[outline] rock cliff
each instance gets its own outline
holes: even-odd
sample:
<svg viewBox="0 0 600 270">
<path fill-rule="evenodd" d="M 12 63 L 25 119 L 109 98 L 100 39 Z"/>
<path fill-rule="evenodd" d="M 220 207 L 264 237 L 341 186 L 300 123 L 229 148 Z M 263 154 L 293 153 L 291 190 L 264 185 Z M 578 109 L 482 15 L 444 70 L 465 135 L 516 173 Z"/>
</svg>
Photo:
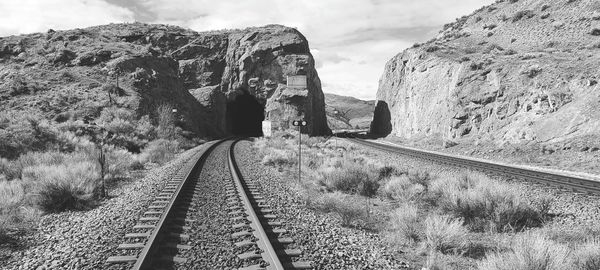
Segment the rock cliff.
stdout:
<svg viewBox="0 0 600 270">
<path fill-rule="evenodd" d="M 498 1 L 452 23 L 445 25 L 439 36 L 423 44 L 417 44 L 392 58 L 386 65 L 379 84 L 375 114 L 371 127 L 373 133 L 384 135 L 390 134 L 405 138 L 437 136 L 447 140 L 463 140 L 472 142 L 489 141 L 501 145 L 508 143 L 530 143 L 561 144 L 584 138 L 600 138 L 600 92 L 598 82 L 600 75 L 597 65 L 600 59 L 600 3 L 593 0 L 544 1 L 536 0 L 506 1 Z"/>
<path fill-rule="evenodd" d="M 237 96 L 247 95 L 262 111 L 255 112 L 259 128 L 263 113 L 270 120 L 283 122 L 278 126 L 287 127 L 287 120 L 304 117 L 310 123 L 303 132 L 318 135 L 330 133 L 325 117 L 324 98 L 307 40 L 298 30 L 278 25 L 233 30 L 198 32 L 174 26 L 135 23 L 131 24 L 113 24 L 80 29 L 14 36 L 0 38 L 0 107 L 4 111 L 34 111 L 52 119 L 65 112 L 78 119 L 96 118 L 103 107 L 116 106 L 134 110 L 138 116 L 147 115 L 156 119 L 156 110 L 162 103 L 176 108 L 176 123 L 188 136 L 217 137 L 232 133 L 237 128 L 231 125 L 246 107 L 236 109 L 239 115 L 231 115 Z M 307 82 L 305 87 L 287 87 L 287 77 L 304 74 Z"/>
</svg>

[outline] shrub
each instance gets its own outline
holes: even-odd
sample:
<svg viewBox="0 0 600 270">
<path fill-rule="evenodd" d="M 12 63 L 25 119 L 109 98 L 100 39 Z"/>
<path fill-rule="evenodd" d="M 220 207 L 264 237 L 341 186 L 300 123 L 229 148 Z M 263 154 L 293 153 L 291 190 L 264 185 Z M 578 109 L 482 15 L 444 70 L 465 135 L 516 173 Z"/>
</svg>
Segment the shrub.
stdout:
<svg viewBox="0 0 600 270">
<path fill-rule="evenodd" d="M 108 164 L 107 172 L 109 177 L 114 178 L 122 176 L 131 168 L 134 161 L 132 154 L 125 150 L 112 147 L 106 147 L 105 152 L 106 160 Z M 143 169 L 143 163 L 142 166 Z"/>
<path fill-rule="evenodd" d="M 369 181 L 370 177 L 371 177 L 368 170 L 365 166 L 361 166 L 357 164 L 350 163 L 344 167 L 339 169 L 335 169 L 329 172 L 324 175 L 326 185 L 332 189 L 340 191 L 346 193 L 357 193 L 360 184 L 364 181 Z"/>
<path fill-rule="evenodd" d="M 144 159 L 150 162 L 158 163 L 159 164 L 163 164 L 171 160 L 178 153 L 179 149 L 179 145 L 177 141 L 173 141 L 164 139 L 159 139 L 149 143 L 147 147 L 143 149 L 142 155 L 145 157 Z"/>
<path fill-rule="evenodd" d="M 596 36 L 600 36 L 600 29 L 598 28 L 593 29 L 590 33 L 591 35 Z"/>
<path fill-rule="evenodd" d="M 424 50 L 427 52 L 433 52 L 437 51 L 441 49 L 440 47 L 435 45 L 432 45 L 428 47 Z"/>
<path fill-rule="evenodd" d="M 575 269 L 588 270 L 595 270 L 600 269 L 600 241 L 597 239 L 585 243 L 583 246 L 577 248 L 575 252 L 575 259 L 574 263 Z"/>
<path fill-rule="evenodd" d="M 413 170 L 408 173 L 408 179 L 409 179 L 411 183 L 418 184 L 422 186 L 427 190 L 432 179 L 432 177 L 427 171 L 417 170 Z"/>
<path fill-rule="evenodd" d="M 465 176 L 457 178 L 446 178 L 432 183 L 432 192 L 439 198 L 437 204 L 444 210 L 464 219 L 471 229 L 477 231 L 483 230 L 487 228 L 494 231 L 502 231 L 519 230 L 528 227 L 534 227 L 542 224 L 543 218 L 539 210 L 535 208 L 521 198 L 520 193 L 511 186 L 494 181 L 486 177 L 482 176 L 475 177 L 471 176 Z"/>
<path fill-rule="evenodd" d="M 362 209 L 356 205 L 345 203 L 341 203 L 336 206 L 335 211 L 340 217 L 342 226 L 348 226 L 352 225 L 353 222 L 363 217 L 364 210 Z"/>
<path fill-rule="evenodd" d="M 8 181 L 9 180 L 16 179 L 20 177 L 22 168 L 21 167 L 17 162 L 11 161 L 8 160 L 4 158 L 0 158 L 0 174 L 4 175 Z"/>
<path fill-rule="evenodd" d="M 533 11 L 529 10 L 522 10 L 524 11 L 519 11 L 513 15 L 512 20 L 513 23 L 518 21 L 522 19 L 524 17 L 531 18 L 536 15 L 535 14 Z"/>
<path fill-rule="evenodd" d="M 297 164 L 297 157 L 295 153 L 289 150 L 273 149 L 264 156 L 262 160 L 262 164 L 271 166 L 284 167 L 290 167 Z"/>
<path fill-rule="evenodd" d="M 420 220 L 420 214 L 417 207 L 411 204 L 402 204 L 391 213 L 390 219 L 391 229 L 399 235 L 401 239 L 407 240 L 409 243 L 413 243 L 417 242 L 423 238 L 424 229 L 422 224 Z"/>
<path fill-rule="evenodd" d="M 142 162 L 138 160 L 134 160 L 130 165 L 129 169 L 130 168 L 132 170 L 143 170 L 145 168 L 143 163 Z"/>
<path fill-rule="evenodd" d="M 544 4 L 541 8 L 541 11 L 544 11 L 548 9 L 549 7 L 550 9 L 550 5 L 545 4 L 545 6 Z"/>
<path fill-rule="evenodd" d="M 468 245 L 466 238 L 468 234 L 467 230 L 463 225 L 462 219 L 458 218 L 454 218 L 444 215 L 437 215 L 433 214 L 428 216 L 425 220 L 425 244 L 428 250 L 438 251 L 445 253 L 452 251 L 456 252 L 464 250 Z"/>
<path fill-rule="evenodd" d="M 25 188 L 22 180 L 6 181 L 0 181 L 0 239 L 9 230 L 18 226 L 22 222 L 23 218 L 20 212 L 21 207 L 25 198 Z"/>
<path fill-rule="evenodd" d="M 384 187 L 383 192 L 388 198 L 397 200 L 406 201 L 413 201 L 425 191 L 425 187 L 419 184 L 417 184 L 411 181 L 408 176 L 403 175 L 403 176 L 392 177 L 386 184 Z"/>
<path fill-rule="evenodd" d="M 316 209 L 322 211 L 326 213 L 335 213 L 339 215 L 343 226 L 348 226 L 357 220 L 362 218 L 364 211 L 360 205 L 346 195 L 340 192 L 332 192 L 334 193 L 329 193 L 319 196 L 312 195 L 311 197 L 312 203 Z"/>
<path fill-rule="evenodd" d="M 485 259 L 478 263 L 479 269 L 486 270 L 527 270 L 531 269 L 550 270 L 558 270 L 571 269 L 571 264 L 569 260 L 569 249 L 565 246 L 554 242 L 548 239 L 544 235 L 533 233 L 525 233 L 527 234 L 517 236 L 515 240 L 511 243 L 510 251 L 506 252 L 498 252 L 487 255 Z"/>
<path fill-rule="evenodd" d="M 66 210 L 83 210 L 95 204 L 96 200 L 96 195 L 99 190 L 98 180 L 100 176 L 98 165 L 88 162 L 78 162 L 80 163 L 65 164 L 54 166 L 41 165 L 25 168 L 23 174 L 27 179 L 35 183 L 35 192 L 37 196 L 36 204 L 43 210 L 47 212 L 58 212 Z"/>
</svg>

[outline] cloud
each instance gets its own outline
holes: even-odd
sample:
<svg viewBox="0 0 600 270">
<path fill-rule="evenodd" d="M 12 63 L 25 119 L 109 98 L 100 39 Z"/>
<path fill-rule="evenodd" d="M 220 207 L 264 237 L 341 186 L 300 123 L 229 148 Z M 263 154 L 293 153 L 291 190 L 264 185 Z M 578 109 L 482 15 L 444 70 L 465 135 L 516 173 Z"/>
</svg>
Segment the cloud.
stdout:
<svg viewBox="0 0 600 270">
<path fill-rule="evenodd" d="M 491 4 L 494 0 L 335 0 L 309 1 L 267 0 L 246 0 L 242 1 L 224 0 L 217 1 L 209 0 L 188 1 L 184 0 L 145 0 L 142 4 L 144 9 L 154 14 L 157 22 L 178 24 L 199 31 L 232 28 L 241 28 L 275 23 L 295 27 L 303 33 L 309 41 L 323 85 L 324 91 L 374 100 L 379 78 L 387 60 L 416 42 L 423 42 L 435 36 L 444 24 L 454 21 L 458 17 L 465 15 L 486 4 Z"/>
<path fill-rule="evenodd" d="M 385 64 L 390 58 L 416 42 L 422 42 L 434 37 L 444 24 L 454 21 L 458 17 L 467 15 L 477 8 L 494 2 L 494 0 L 326 0 L 312 1 L 262 0 L 57 0 L 1 0 L 0 7 L 4 14 L 0 17 L 0 35 L 45 31 L 50 28 L 57 29 L 77 28 L 93 25 L 136 20 L 151 23 L 173 24 L 199 31 L 238 28 L 271 24 L 281 24 L 297 28 L 308 38 L 318 71 L 326 91 L 374 99 L 379 77 Z"/>
<path fill-rule="evenodd" d="M 114 22 L 133 21 L 134 13 L 127 9 L 113 5 L 101 0 L 4 0 L 0 2 L 0 10 L 2 10 L 2 16 L 0 16 L 0 36 L 4 36 L 14 34 L 19 34 L 45 31 L 49 29 L 66 29 L 77 28 Z"/>
</svg>

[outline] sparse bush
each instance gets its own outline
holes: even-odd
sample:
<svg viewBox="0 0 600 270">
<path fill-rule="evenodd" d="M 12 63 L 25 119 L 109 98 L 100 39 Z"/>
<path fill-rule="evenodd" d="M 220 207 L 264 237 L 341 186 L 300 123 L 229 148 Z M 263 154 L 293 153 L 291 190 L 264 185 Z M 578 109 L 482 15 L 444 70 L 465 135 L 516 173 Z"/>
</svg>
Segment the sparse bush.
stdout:
<svg viewBox="0 0 600 270">
<path fill-rule="evenodd" d="M 4 175 L 5 176 L 7 180 L 11 180 L 16 179 L 20 177 L 22 168 L 17 162 L 11 161 L 8 160 L 4 158 L 0 158 L 0 174 Z"/>
<path fill-rule="evenodd" d="M 471 60 L 469 57 L 466 56 L 462 57 L 459 61 L 460 63 L 467 62 Z"/>
<path fill-rule="evenodd" d="M 504 54 L 507 55 L 513 55 L 518 53 L 516 51 L 512 49 L 509 49 L 505 51 Z"/>
<path fill-rule="evenodd" d="M 427 52 L 433 52 L 437 51 L 441 49 L 440 47 L 435 45 L 432 45 L 428 47 L 424 50 Z"/>
<path fill-rule="evenodd" d="M 0 239 L 9 229 L 19 226 L 23 219 L 20 209 L 23 203 L 25 196 L 25 188 L 23 185 L 23 181 L 19 180 L 9 181 L 0 181 Z"/>
<path fill-rule="evenodd" d="M 132 170 L 143 170 L 145 168 L 143 163 L 142 162 L 138 160 L 134 160 L 130 165 L 129 169 L 130 168 Z"/>
<path fill-rule="evenodd" d="M 457 253 L 464 250 L 468 245 L 466 238 L 468 234 L 468 230 L 463 225 L 462 219 L 443 215 L 437 215 L 433 214 L 428 216 L 425 220 L 425 245 L 428 250 L 440 251 L 440 252 L 445 253 L 452 252 Z"/>
<path fill-rule="evenodd" d="M 385 185 L 383 191 L 384 195 L 391 199 L 399 200 L 404 201 L 412 201 L 414 200 L 425 191 L 425 187 L 419 184 L 416 184 L 410 181 L 409 176 L 402 176 L 392 177 Z"/>
<path fill-rule="evenodd" d="M 532 10 L 522 10 L 524 11 L 519 11 L 513 15 L 512 20 L 513 23 L 518 21 L 522 19 L 523 17 L 530 18 L 531 18 L 536 15 L 535 14 Z"/>
<path fill-rule="evenodd" d="M 143 149 L 142 154 L 145 159 L 150 162 L 158 163 L 159 164 L 163 164 L 169 161 L 174 158 L 179 151 L 179 145 L 177 141 L 173 141 L 164 139 L 159 139 L 149 143 L 147 147 Z"/>
<path fill-rule="evenodd" d="M 390 226 L 393 232 L 397 234 L 400 238 L 405 240 L 409 243 L 415 243 L 422 239 L 424 235 L 424 227 L 420 219 L 421 214 L 416 206 L 411 204 L 401 204 L 398 208 L 393 211 L 390 216 Z"/>
<path fill-rule="evenodd" d="M 283 167 L 287 166 L 290 167 L 297 164 L 297 157 L 296 153 L 289 150 L 273 149 L 267 154 L 263 157 L 262 164 L 272 166 Z"/>
<path fill-rule="evenodd" d="M 600 36 L 600 29 L 598 28 L 594 28 L 590 33 L 591 35 L 596 36 Z"/>
<path fill-rule="evenodd" d="M 432 192 L 440 199 L 437 203 L 444 210 L 464 219 L 471 229 L 477 231 L 488 229 L 494 231 L 501 231 L 520 230 L 524 228 L 540 226 L 543 221 L 543 217 L 541 213 L 531 205 L 522 199 L 518 191 L 508 185 L 497 182 L 482 176 L 474 177 L 446 178 L 432 183 Z"/>
<path fill-rule="evenodd" d="M 575 269 L 586 270 L 595 270 L 600 269 L 600 240 L 596 239 L 589 241 L 582 246 L 578 247 L 575 251 L 575 259 L 574 263 Z"/>
<path fill-rule="evenodd" d="M 352 223 L 359 219 L 363 217 L 364 210 L 359 207 L 357 206 L 359 205 L 355 205 L 344 203 L 342 203 L 337 205 L 335 211 L 340 217 L 342 226 L 348 226 L 352 225 Z"/>
<path fill-rule="evenodd" d="M 406 173 L 401 171 L 396 167 L 387 165 L 380 168 L 379 167 L 378 174 L 378 180 L 380 180 L 388 178 L 392 176 L 398 176 Z"/>
<path fill-rule="evenodd" d="M 571 269 L 571 263 L 569 259 L 569 249 L 565 246 L 554 242 L 548 239 L 544 235 L 533 233 L 526 233 L 516 237 L 511 245 L 510 251 L 506 252 L 498 252 L 487 255 L 485 259 L 478 263 L 479 270 L 528 270 L 532 269 L 549 270 L 558 270 Z"/>
<path fill-rule="evenodd" d="M 368 181 L 372 177 L 369 172 L 367 166 L 361 166 L 358 164 L 352 163 L 342 168 L 332 170 L 324 175 L 326 185 L 332 189 L 347 193 L 353 194 L 358 192 L 359 185 L 364 181 Z"/>
<path fill-rule="evenodd" d="M 413 170 L 408 173 L 408 177 L 411 183 L 418 184 L 424 187 L 426 192 L 432 180 L 433 180 L 432 176 L 426 171 L 420 170 Z"/>
<path fill-rule="evenodd" d="M 545 4 L 545 6 L 544 4 L 541 8 L 541 11 L 544 11 L 548 9 L 549 7 L 550 9 L 550 5 Z"/>
<path fill-rule="evenodd" d="M 327 193 L 319 196 L 312 194 L 311 197 L 312 202 L 311 203 L 316 210 L 322 211 L 326 213 L 335 213 L 339 215 L 343 226 L 348 226 L 357 220 L 362 218 L 364 211 L 360 205 L 346 195 L 340 192 L 335 192 L 331 193 Z"/>
<path fill-rule="evenodd" d="M 25 168 L 23 174 L 27 180 L 35 183 L 35 192 L 38 196 L 36 202 L 41 209 L 47 212 L 58 212 L 66 210 L 83 210 L 95 204 L 96 200 L 96 195 L 99 190 L 99 181 L 100 175 L 98 165 L 88 162 L 77 162 L 79 163 L 64 164 L 52 166 L 42 165 L 34 166 Z"/>
</svg>

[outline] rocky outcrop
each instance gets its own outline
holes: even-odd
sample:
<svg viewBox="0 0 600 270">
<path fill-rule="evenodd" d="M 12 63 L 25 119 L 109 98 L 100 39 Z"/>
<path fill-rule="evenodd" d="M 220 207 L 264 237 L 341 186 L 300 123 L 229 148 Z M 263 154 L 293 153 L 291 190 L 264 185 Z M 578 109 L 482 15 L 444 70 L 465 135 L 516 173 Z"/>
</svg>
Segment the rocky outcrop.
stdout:
<svg viewBox="0 0 600 270">
<path fill-rule="evenodd" d="M 508 143 L 557 143 L 591 136 L 600 137 L 600 96 L 597 82 L 600 76 L 595 65 L 600 60 L 599 39 L 589 32 L 599 26 L 600 21 L 593 16 L 593 8 L 600 8 L 595 1 L 575 1 L 563 2 L 523 0 L 519 1 L 499 1 L 447 25 L 437 38 L 424 44 L 417 44 L 392 58 L 386 65 L 380 81 L 377 96 L 379 106 L 375 113 L 371 131 L 380 135 L 390 134 L 406 138 L 415 138 L 425 136 L 438 136 L 447 140 L 490 141 L 502 145 Z M 557 27 L 555 22 L 564 22 Z"/>
<path fill-rule="evenodd" d="M 265 108 L 263 112 L 269 120 L 281 122 L 278 126 L 287 127 L 287 121 L 303 118 L 310 124 L 302 131 L 314 135 L 321 135 L 330 133 L 325 117 L 324 100 L 319 79 L 307 41 L 303 35 L 295 29 L 277 25 L 236 30 L 206 32 L 202 33 L 173 26 L 134 23 L 130 24 L 114 24 L 64 31 L 49 31 L 45 33 L 0 38 L 0 77 L 4 83 L 0 85 L 0 107 L 4 110 L 20 110 L 25 107 L 39 111 L 50 119 L 61 113 L 70 112 L 83 118 L 97 117 L 102 108 L 108 106 L 124 107 L 135 111 L 138 116 L 147 115 L 156 119 L 156 109 L 164 103 L 177 109 L 176 116 L 178 126 L 190 136 L 217 137 L 231 134 L 231 124 L 227 122 L 227 107 L 240 95 L 250 95 Z M 286 87 L 288 76 L 306 75 L 308 85 L 300 89 Z M 52 102 L 57 96 L 77 96 L 68 102 Z M 106 89 L 117 89 L 118 95 Z"/>
</svg>

